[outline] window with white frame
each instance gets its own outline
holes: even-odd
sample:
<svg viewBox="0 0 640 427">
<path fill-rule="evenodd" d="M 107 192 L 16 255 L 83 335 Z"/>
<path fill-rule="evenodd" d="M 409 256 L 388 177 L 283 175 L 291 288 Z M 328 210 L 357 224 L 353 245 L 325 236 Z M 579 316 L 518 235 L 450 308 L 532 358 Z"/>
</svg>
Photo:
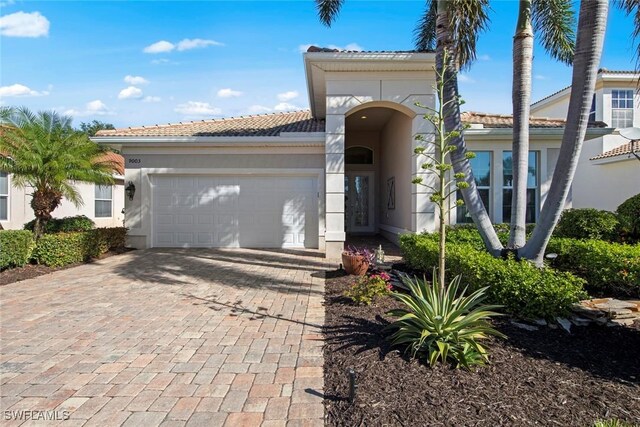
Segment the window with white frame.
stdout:
<svg viewBox="0 0 640 427">
<path fill-rule="evenodd" d="M 625 128 L 634 126 L 633 125 L 634 95 L 634 90 L 612 90 L 611 104 L 612 110 L 612 121 L 611 126 L 615 128 Z"/>
<path fill-rule="evenodd" d="M 8 220 L 8 213 L 9 191 L 9 182 L 8 173 L 4 172 L 0 172 L 0 220 Z"/>
<path fill-rule="evenodd" d="M 97 218 L 112 217 L 112 186 L 95 185 L 95 217 Z"/>
<path fill-rule="evenodd" d="M 538 184 L 539 181 L 538 152 L 534 151 L 530 151 L 528 161 L 527 186 L 527 192 L 526 223 L 535 223 L 537 216 Z M 503 151 L 503 207 L 502 211 L 503 215 L 502 222 L 510 222 L 511 218 L 513 187 L 513 160 L 511 151 Z"/>
<path fill-rule="evenodd" d="M 470 160 L 471 165 L 477 188 L 482 201 L 485 207 L 488 211 L 490 210 L 491 178 L 491 169 L 492 165 L 491 152 L 487 151 L 475 151 L 476 157 Z M 469 223 L 473 222 L 467 208 L 463 205 L 456 208 L 456 223 Z M 463 199 L 461 191 L 457 191 L 457 200 L 461 200 Z"/>
</svg>

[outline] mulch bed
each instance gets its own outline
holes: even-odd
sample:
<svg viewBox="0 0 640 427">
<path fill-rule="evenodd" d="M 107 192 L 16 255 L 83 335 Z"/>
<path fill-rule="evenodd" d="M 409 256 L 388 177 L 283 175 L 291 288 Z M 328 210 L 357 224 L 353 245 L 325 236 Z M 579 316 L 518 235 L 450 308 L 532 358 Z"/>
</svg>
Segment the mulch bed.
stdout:
<svg viewBox="0 0 640 427">
<path fill-rule="evenodd" d="M 30 279 L 57 271 L 75 267 L 87 263 L 76 263 L 60 267 L 49 267 L 44 265 L 32 264 L 28 264 L 23 267 L 11 268 L 0 271 L 0 286 L 25 280 Z M 124 248 L 117 250 L 113 250 L 101 255 L 97 258 L 91 260 L 88 263 L 98 260 L 128 252 L 134 249 Z"/>
<path fill-rule="evenodd" d="M 355 306 L 341 294 L 352 284 L 354 279 L 339 272 L 328 272 L 326 283 L 325 310 L 325 403 L 328 426 L 374 426 L 382 425 L 415 426 L 483 426 L 510 425 L 591 426 L 595 420 L 613 418 L 640 424 L 640 323 L 628 328 L 599 326 L 574 327 L 570 335 L 562 330 L 545 327 L 533 332 L 514 327 L 507 318 L 494 322 L 497 329 L 508 336 L 507 340 L 491 339 L 484 341 L 490 353 L 490 364 L 470 372 L 440 364 L 433 368 L 406 357 L 396 349 L 389 346 L 382 328 L 388 324 L 387 310 L 400 306 L 393 298 L 384 297 L 371 307 Z M 357 396 L 353 404 L 348 401 L 348 367 L 357 371 Z"/>
</svg>

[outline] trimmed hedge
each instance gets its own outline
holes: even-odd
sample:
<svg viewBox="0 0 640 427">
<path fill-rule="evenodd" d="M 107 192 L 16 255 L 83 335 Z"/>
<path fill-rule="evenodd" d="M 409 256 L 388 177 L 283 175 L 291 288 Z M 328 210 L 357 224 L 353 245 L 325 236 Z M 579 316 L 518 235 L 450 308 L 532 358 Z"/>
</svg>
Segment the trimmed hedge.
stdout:
<svg viewBox="0 0 640 427">
<path fill-rule="evenodd" d="M 38 241 L 36 249 L 34 250 L 33 257 L 38 263 L 53 267 L 58 267 L 70 264 L 83 262 L 107 252 L 108 250 L 123 248 L 125 244 L 127 228 L 122 227 L 115 227 L 111 228 L 100 228 L 82 232 L 47 234 L 43 235 Z"/>
<path fill-rule="evenodd" d="M 619 229 L 621 236 L 625 241 L 631 242 L 640 242 L 640 194 L 638 194 L 628 199 L 619 206 L 616 211 L 620 225 Z"/>
<path fill-rule="evenodd" d="M 558 253 L 558 257 L 551 261 L 551 265 L 555 268 L 572 273 L 587 280 L 586 288 L 590 292 L 599 295 L 640 298 L 640 245 L 631 245 L 612 243 L 599 240 L 582 240 L 554 238 L 550 242 L 547 248 L 548 252 Z"/>
<path fill-rule="evenodd" d="M 447 277 L 448 281 L 461 274 L 463 283 L 473 290 L 489 285 L 488 296 L 489 302 L 502 305 L 506 311 L 515 315 L 528 318 L 553 318 L 567 314 L 570 310 L 573 304 L 586 297 L 583 287 L 584 280 L 566 272 L 560 272 L 550 268 L 540 269 L 529 263 L 495 258 L 485 251 L 477 249 L 473 244 L 450 241 L 447 245 Z M 410 267 L 421 271 L 430 272 L 438 263 L 438 235 L 420 234 L 422 235 L 408 234 L 401 236 L 400 245 L 405 260 Z"/>
<path fill-rule="evenodd" d="M 569 209 L 564 211 L 553 233 L 554 237 L 558 237 L 578 239 L 600 239 L 611 240 L 616 234 L 619 222 L 616 214 L 612 212 L 590 208 L 585 208 L 581 209 Z"/>
<path fill-rule="evenodd" d="M 32 232 L 23 230 L 2 230 L 0 233 L 0 270 L 11 267 L 21 267 L 27 264 L 31 258 L 33 250 L 35 246 L 35 241 Z"/>
<path fill-rule="evenodd" d="M 95 223 L 89 218 L 83 215 L 76 216 L 73 216 L 61 218 L 53 218 L 47 222 L 45 233 L 73 232 L 82 231 L 87 231 L 92 229 L 95 227 Z M 28 230 L 33 231 L 35 223 L 35 219 L 23 225 L 24 230 Z"/>
</svg>

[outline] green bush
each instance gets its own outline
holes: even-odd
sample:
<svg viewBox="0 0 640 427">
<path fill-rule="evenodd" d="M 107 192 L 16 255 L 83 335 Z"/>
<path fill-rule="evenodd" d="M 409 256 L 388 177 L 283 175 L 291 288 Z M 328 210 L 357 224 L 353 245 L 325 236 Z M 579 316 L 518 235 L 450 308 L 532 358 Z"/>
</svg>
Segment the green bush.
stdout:
<svg viewBox="0 0 640 427">
<path fill-rule="evenodd" d="M 640 245 L 630 245 L 606 242 L 599 240 L 582 240 L 553 238 L 547 248 L 548 252 L 558 253 L 558 257 L 551 261 L 552 266 L 557 269 L 570 272 L 586 280 L 586 289 L 591 293 L 599 295 L 640 298 Z"/>
<path fill-rule="evenodd" d="M 432 367 L 439 359 L 443 362 L 451 361 L 457 367 L 469 368 L 474 365 L 482 365 L 488 361 L 487 350 L 478 342 L 490 335 L 506 337 L 491 327 L 487 320 L 499 314 L 492 310 L 500 307 L 482 304 L 486 296 L 487 287 L 478 289 L 465 297 L 465 290 L 460 290 L 460 276 L 456 276 L 447 287 L 442 288 L 435 277 L 432 285 L 425 279 L 417 279 L 403 278 L 403 282 L 410 290 L 409 294 L 394 292 L 393 297 L 404 304 L 406 308 L 393 310 L 387 314 L 399 318 L 387 327 L 396 331 L 389 337 L 393 345 L 407 346 L 413 358 L 425 356 Z"/>
<path fill-rule="evenodd" d="M 522 317 L 551 318 L 567 314 L 573 304 L 586 296 L 583 289 L 584 280 L 566 272 L 560 272 L 550 268 L 540 269 L 527 262 L 520 262 L 510 259 L 506 260 L 495 258 L 485 251 L 478 248 L 472 244 L 449 241 L 447 245 L 447 275 L 449 280 L 461 274 L 463 283 L 469 286 L 471 291 L 488 286 L 488 302 L 503 305 L 506 311 Z M 400 245 L 405 260 L 410 267 L 427 272 L 437 265 L 438 257 L 438 235 L 421 234 L 423 235 L 406 234 L 400 237 Z"/>
<path fill-rule="evenodd" d="M 47 222 L 45 233 L 74 232 L 91 230 L 95 227 L 95 223 L 90 219 L 83 215 L 74 216 L 61 218 L 53 218 Z M 33 231 L 35 220 L 33 220 L 23 225 L 23 229 Z"/>
<path fill-rule="evenodd" d="M 382 272 L 382 273 L 359 277 L 350 289 L 343 294 L 357 304 L 371 305 L 377 297 L 390 294 L 391 290 L 391 285 L 387 282 L 391 279 L 387 273 Z"/>
<path fill-rule="evenodd" d="M 553 233 L 555 237 L 571 238 L 578 239 L 600 239 L 609 240 L 614 237 L 619 224 L 617 216 L 612 212 L 590 208 L 583 209 L 569 209 L 564 211 L 556 228 Z"/>
<path fill-rule="evenodd" d="M 39 239 L 33 254 L 33 257 L 38 263 L 53 267 L 58 267 L 70 264 L 83 262 L 100 255 L 110 250 L 124 247 L 126 236 L 126 228 L 120 227 L 112 228 L 100 228 L 82 232 L 61 233 L 53 234 L 46 234 Z"/>
<path fill-rule="evenodd" d="M 2 230 L 0 233 L 0 270 L 12 267 L 20 267 L 25 265 L 30 261 L 35 244 L 33 233 L 29 231 L 21 230 Z"/>
<path fill-rule="evenodd" d="M 636 242 L 640 242 L 640 194 L 638 194 L 628 199 L 619 206 L 616 211 L 620 225 L 619 229 L 622 239 L 631 243 Z"/>
</svg>

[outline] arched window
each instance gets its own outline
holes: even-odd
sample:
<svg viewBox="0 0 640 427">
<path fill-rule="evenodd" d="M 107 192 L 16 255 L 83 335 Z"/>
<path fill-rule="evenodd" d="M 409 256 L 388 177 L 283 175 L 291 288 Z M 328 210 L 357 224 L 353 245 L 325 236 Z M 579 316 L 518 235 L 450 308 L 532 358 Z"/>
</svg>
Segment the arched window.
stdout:
<svg viewBox="0 0 640 427">
<path fill-rule="evenodd" d="M 369 148 L 360 146 L 346 148 L 345 157 L 346 164 L 369 165 L 373 165 L 373 150 Z"/>
</svg>

